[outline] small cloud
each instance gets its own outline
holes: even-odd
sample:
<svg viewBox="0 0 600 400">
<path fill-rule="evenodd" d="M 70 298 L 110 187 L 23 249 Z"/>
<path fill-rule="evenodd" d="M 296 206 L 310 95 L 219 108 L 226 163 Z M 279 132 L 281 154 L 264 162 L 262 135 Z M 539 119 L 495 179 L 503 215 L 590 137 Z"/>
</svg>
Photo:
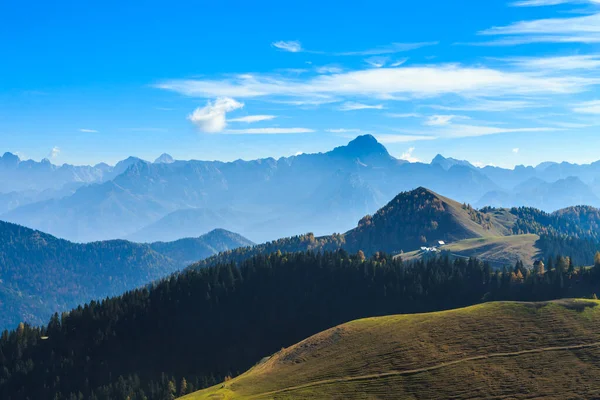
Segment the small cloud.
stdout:
<svg viewBox="0 0 600 400">
<path fill-rule="evenodd" d="M 380 110 L 384 108 L 382 104 L 376 105 L 370 105 L 354 102 L 346 102 L 338 108 L 342 111 L 350 111 L 368 109 L 376 109 Z"/>
<path fill-rule="evenodd" d="M 563 4 L 570 3 L 581 2 L 585 2 L 586 0 L 520 0 L 509 4 L 514 7 L 531 7 L 550 6 Z M 600 0 L 587 0 L 587 1 L 591 3 L 600 3 Z"/>
<path fill-rule="evenodd" d="M 303 49 L 300 42 L 298 41 L 278 41 L 272 43 L 272 46 L 284 51 L 296 53 L 297 52 L 301 52 L 304 50 Z"/>
<path fill-rule="evenodd" d="M 397 67 L 402 65 L 408 61 L 408 58 L 403 58 L 405 59 L 398 60 L 391 64 L 390 63 L 390 67 Z"/>
<path fill-rule="evenodd" d="M 421 115 L 416 113 L 388 113 L 387 116 L 393 118 L 417 118 L 421 117 Z"/>
<path fill-rule="evenodd" d="M 223 131 L 227 124 L 226 117 L 226 113 L 244 107 L 244 104 L 237 101 L 231 98 L 225 97 L 219 97 L 215 102 L 208 101 L 206 106 L 197 108 L 193 113 L 188 116 L 188 119 L 198 127 L 200 131 L 208 133 L 217 133 Z"/>
<path fill-rule="evenodd" d="M 389 45 L 374 48 L 360 51 L 348 52 L 337 53 L 334 55 L 342 56 L 371 55 L 375 55 L 392 54 L 400 52 L 408 51 L 428 46 L 438 45 L 438 42 L 420 42 L 418 43 L 393 43 Z"/>
<path fill-rule="evenodd" d="M 419 159 L 413 156 L 413 153 L 415 149 L 415 147 L 411 147 L 401 155 L 400 158 L 402 160 L 408 161 L 412 163 L 421 161 Z"/>
<path fill-rule="evenodd" d="M 83 128 L 79 129 L 80 132 L 87 133 L 98 133 L 98 131 L 93 129 L 88 129 Z"/>
<path fill-rule="evenodd" d="M 156 110 L 165 111 L 171 111 L 175 110 L 173 108 L 161 107 L 155 107 Z"/>
<path fill-rule="evenodd" d="M 255 128 L 253 129 L 231 129 L 223 131 L 224 134 L 277 134 L 288 134 L 307 133 L 311 133 L 315 130 L 304 128 Z"/>
<path fill-rule="evenodd" d="M 247 116 L 231 119 L 226 122 L 238 122 L 253 123 L 263 121 L 271 120 L 276 118 L 276 116 L 272 115 L 251 115 Z"/>
<path fill-rule="evenodd" d="M 305 153 L 300 151 L 299 151 L 295 153 L 294 152 L 294 156 L 299 156 Z"/>
<path fill-rule="evenodd" d="M 518 154 L 520 150 L 519 148 L 513 148 L 512 151 L 514 154 Z"/>
<path fill-rule="evenodd" d="M 457 116 L 453 115 L 433 115 L 428 117 L 428 118 L 424 123 L 424 125 L 431 126 L 445 126 L 450 125 L 452 121 Z"/>
<path fill-rule="evenodd" d="M 378 56 L 374 56 L 364 60 L 367 64 L 371 66 L 371 67 L 378 68 L 384 67 L 389 60 L 389 57 Z"/>
<path fill-rule="evenodd" d="M 583 102 L 576 105 L 573 109 L 574 112 L 586 114 L 600 114 L 600 100 L 592 100 L 594 101 Z"/>
<path fill-rule="evenodd" d="M 55 146 L 55 148 L 54 146 L 48 155 L 48 158 L 52 159 L 57 158 L 61 151 L 59 147 Z"/>
<path fill-rule="evenodd" d="M 319 74 L 335 74 L 342 73 L 343 69 L 340 67 L 332 65 L 327 65 L 316 68 L 316 72 Z"/>
</svg>

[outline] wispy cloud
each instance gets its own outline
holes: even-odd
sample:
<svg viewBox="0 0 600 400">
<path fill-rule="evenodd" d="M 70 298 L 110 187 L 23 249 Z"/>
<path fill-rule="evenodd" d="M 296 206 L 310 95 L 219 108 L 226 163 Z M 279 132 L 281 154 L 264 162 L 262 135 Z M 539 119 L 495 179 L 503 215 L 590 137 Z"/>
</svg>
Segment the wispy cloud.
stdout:
<svg viewBox="0 0 600 400">
<path fill-rule="evenodd" d="M 52 148 L 48 155 L 48 158 L 52 159 L 57 158 L 61 151 L 59 147 L 56 146 Z"/>
<path fill-rule="evenodd" d="M 88 129 L 83 128 L 79 129 L 80 132 L 85 133 L 96 133 L 99 131 L 92 129 Z"/>
<path fill-rule="evenodd" d="M 277 41 L 272 43 L 272 46 L 279 49 L 284 51 L 296 53 L 298 52 L 302 52 L 303 50 L 301 43 L 298 41 Z"/>
<path fill-rule="evenodd" d="M 456 105 L 429 105 L 430 108 L 448 111 L 469 111 L 492 112 L 502 112 L 521 109 L 546 107 L 547 105 L 540 102 L 535 102 L 528 100 L 501 100 L 479 99 L 469 99 L 464 104 Z"/>
<path fill-rule="evenodd" d="M 255 134 L 253 135 L 262 134 L 260 135 L 269 134 L 288 134 L 311 133 L 315 131 L 313 129 L 303 128 L 254 128 L 252 129 L 228 129 L 223 131 L 224 134 L 237 134 L 241 135 L 246 134 Z"/>
<path fill-rule="evenodd" d="M 379 46 L 374 48 L 358 51 L 354 51 L 335 53 L 335 55 L 344 56 L 361 56 L 378 55 L 391 54 L 413 50 L 428 46 L 433 46 L 438 44 L 440 42 L 434 41 L 436 42 L 427 42 L 405 43 L 392 43 L 388 45 L 383 46 Z"/>
<path fill-rule="evenodd" d="M 513 147 L 512 152 L 515 154 L 519 153 L 520 149 L 518 148 L 514 148 Z"/>
<path fill-rule="evenodd" d="M 316 68 L 316 72 L 319 74 L 336 74 L 341 73 L 344 71 L 341 67 L 334 65 L 324 65 L 326 66 L 321 66 Z"/>
<path fill-rule="evenodd" d="M 600 13 L 595 14 L 575 17 L 563 18 L 553 18 L 524 21 L 517 22 L 509 25 L 493 27 L 480 32 L 479 35 L 496 36 L 504 36 L 506 37 L 490 42 L 479 43 L 486 45 L 512 45 L 534 43 L 596 43 L 600 42 Z"/>
<path fill-rule="evenodd" d="M 340 106 L 338 110 L 345 111 L 363 110 L 366 109 L 376 109 L 380 110 L 384 108 L 382 104 L 372 105 L 354 102 L 346 102 Z"/>
<path fill-rule="evenodd" d="M 372 67 L 376 68 L 380 68 L 386 65 L 386 64 L 389 60 L 389 57 L 381 56 L 374 56 L 366 59 L 365 58 L 365 62 Z"/>
<path fill-rule="evenodd" d="M 580 103 L 573 107 L 573 111 L 578 113 L 587 114 L 600 114 L 600 100 L 592 100 L 594 101 L 589 101 Z"/>
<path fill-rule="evenodd" d="M 271 120 L 276 118 L 276 116 L 272 115 L 251 115 L 247 116 L 241 117 L 227 120 L 227 122 L 237 122 L 252 123 Z"/>
<path fill-rule="evenodd" d="M 415 147 L 410 147 L 410 148 L 405 151 L 405 152 L 401 154 L 400 159 L 403 160 L 413 163 L 416 162 L 420 162 L 420 160 L 412 155 L 415 149 Z"/>
<path fill-rule="evenodd" d="M 586 90 L 591 86 L 600 83 L 597 79 L 574 75 L 548 76 L 522 71 L 504 71 L 497 69 L 482 67 L 468 67 L 455 64 L 443 64 L 426 66 L 395 68 L 385 68 L 358 70 L 331 75 L 321 75 L 300 79 L 269 75 L 239 75 L 235 77 L 216 80 L 172 80 L 155 84 L 157 88 L 168 90 L 189 96 L 209 98 L 220 97 L 248 98 L 255 97 L 288 97 L 315 99 L 329 99 L 333 97 L 352 96 L 362 96 L 382 99 L 405 95 L 421 98 L 450 94 L 485 97 L 489 96 L 555 94 L 577 93 Z"/>
<path fill-rule="evenodd" d="M 390 67 L 397 67 L 402 65 L 408 61 L 408 58 L 404 58 L 396 61 L 391 64 L 390 63 Z"/>
<path fill-rule="evenodd" d="M 428 117 L 426 121 L 425 120 L 424 125 L 431 126 L 443 126 L 450 125 L 453 119 L 460 118 L 468 118 L 455 115 L 433 115 Z"/>
<path fill-rule="evenodd" d="M 415 113 L 388 113 L 385 115 L 391 118 L 417 118 L 421 117 L 421 114 Z"/>
<path fill-rule="evenodd" d="M 570 3 L 585 3 L 600 4 L 600 0 L 520 0 L 518 1 L 514 1 L 510 6 L 519 7 L 532 7 L 547 6 L 551 6 Z"/>
<path fill-rule="evenodd" d="M 208 133 L 217 133 L 223 131 L 227 125 L 226 116 L 227 113 L 243 107 L 245 105 L 231 98 L 225 97 L 219 97 L 215 102 L 208 101 L 206 106 L 195 109 L 193 113 L 188 116 L 188 119 L 197 126 L 200 131 Z"/>
<path fill-rule="evenodd" d="M 600 68 L 600 55 L 572 55 L 570 56 L 544 57 L 531 57 L 509 58 L 503 60 L 506 61 L 518 67 L 528 69 L 540 71 L 541 70 L 557 71 L 566 70 L 574 70 L 581 69 L 588 70 Z"/>
<path fill-rule="evenodd" d="M 456 124 L 451 124 L 435 131 L 439 137 L 450 138 L 462 138 L 511 133 L 521 133 L 544 132 L 557 131 L 561 129 L 546 127 L 536 127 L 516 128 L 476 125 Z"/>
</svg>

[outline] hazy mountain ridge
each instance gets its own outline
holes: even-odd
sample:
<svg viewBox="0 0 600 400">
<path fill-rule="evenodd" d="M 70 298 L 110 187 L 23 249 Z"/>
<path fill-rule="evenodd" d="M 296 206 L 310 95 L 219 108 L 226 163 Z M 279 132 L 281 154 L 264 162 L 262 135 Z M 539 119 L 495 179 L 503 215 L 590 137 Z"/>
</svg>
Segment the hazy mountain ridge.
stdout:
<svg viewBox="0 0 600 400">
<path fill-rule="evenodd" d="M 3 219 L 39 229 L 70 240 L 85 241 L 133 237 L 140 241 L 169 240 L 180 237 L 168 221 L 171 214 L 188 209 L 203 209 L 207 220 L 198 220 L 199 231 L 187 231 L 194 236 L 211 229 L 226 227 L 260 242 L 296 234 L 310 230 L 320 235 L 349 230 L 366 214 L 372 214 L 398 193 L 424 186 L 453 199 L 479 206 L 513 207 L 525 205 L 551 211 L 569 206 L 584 204 L 600 207 L 600 190 L 595 189 L 600 179 L 600 163 L 581 165 L 565 163 L 544 163 L 534 167 L 517 166 L 514 170 L 492 167 L 479 168 L 466 161 L 436 156 L 430 164 L 408 162 L 394 158 L 373 136 L 364 135 L 328 152 L 248 161 L 221 162 L 217 161 L 177 161 L 165 153 L 153 163 L 131 157 L 112 167 L 100 164 L 94 167 L 53 166 L 48 160 L 40 163 L 15 161 L 15 156 L 5 156 L 0 167 L 0 181 L 7 179 L 1 168 L 52 171 L 58 177 L 61 169 L 71 171 L 68 179 L 50 181 L 72 186 L 67 190 L 48 192 L 44 197 L 34 190 L 0 194 L 0 211 Z M 29 172 L 29 179 L 36 182 L 37 173 Z M 158 227 L 162 229 L 159 236 L 151 232 Z M 236 210 L 230 216 L 221 210 Z"/>
</svg>

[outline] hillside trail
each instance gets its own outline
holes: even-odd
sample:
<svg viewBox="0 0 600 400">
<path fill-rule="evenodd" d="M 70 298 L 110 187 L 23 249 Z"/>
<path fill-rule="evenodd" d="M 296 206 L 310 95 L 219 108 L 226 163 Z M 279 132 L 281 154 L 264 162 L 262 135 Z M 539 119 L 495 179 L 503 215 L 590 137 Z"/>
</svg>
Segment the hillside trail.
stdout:
<svg viewBox="0 0 600 400">
<path fill-rule="evenodd" d="M 247 397 L 248 399 L 261 398 L 272 395 L 324 385 L 357 381 L 370 380 L 396 376 L 405 376 L 428 372 L 467 362 L 497 358 L 521 356 L 522 355 L 548 352 L 576 350 L 588 348 L 600 347 L 600 342 L 565 346 L 548 347 L 524 350 L 514 352 L 494 353 L 463 358 L 457 360 L 445 362 L 431 366 L 411 370 L 393 371 L 383 373 L 344 377 L 317 381 L 295 386 L 285 388 L 274 391 L 252 395 Z"/>
</svg>

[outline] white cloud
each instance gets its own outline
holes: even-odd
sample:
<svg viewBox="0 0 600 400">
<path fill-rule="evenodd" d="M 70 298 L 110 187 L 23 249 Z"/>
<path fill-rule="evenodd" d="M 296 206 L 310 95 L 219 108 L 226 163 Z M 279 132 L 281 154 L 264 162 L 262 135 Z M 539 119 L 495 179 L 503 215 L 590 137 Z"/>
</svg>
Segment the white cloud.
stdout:
<svg viewBox="0 0 600 400">
<path fill-rule="evenodd" d="M 302 52 L 303 50 L 301 43 L 298 41 L 279 41 L 272 43 L 272 46 L 284 51 L 296 53 L 297 52 Z"/>
<path fill-rule="evenodd" d="M 424 125 L 431 126 L 444 126 L 449 125 L 451 124 L 453 119 L 458 118 L 467 118 L 454 115 L 433 115 L 428 117 L 426 121 L 425 120 Z"/>
<path fill-rule="evenodd" d="M 580 103 L 576 105 L 573 109 L 574 112 L 586 114 L 600 114 L 600 100 L 592 100 L 594 101 L 589 101 Z"/>
<path fill-rule="evenodd" d="M 99 131 L 92 129 L 88 129 L 83 128 L 79 129 L 80 132 L 85 133 L 96 133 Z"/>
<path fill-rule="evenodd" d="M 518 148 L 514 148 L 513 147 L 512 152 L 515 154 L 519 153 L 520 149 Z"/>
<path fill-rule="evenodd" d="M 59 147 L 56 146 L 52 148 L 48 156 L 48 158 L 53 159 L 57 157 L 60 153 L 61 151 Z"/>
<path fill-rule="evenodd" d="M 446 105 L 430 105 L 431 108 L 440 110 L 451 111 L 470 111 L 493 112 L 502 112 L 530 108 L 546 107 L 547 105 L 526 100 L 500 100 L 478 99 L 470 99 L 465 104 L 448 106 Z"/>
<path fill-rule="evenodd" d="M 270 120 L 277 118 L 273 115 L 250 115 L 248 116 L 240 117 L 227 120 L 227 122 L 239 122 L 252 123 Z"/>
<path fill-rule="evenodd" d="M 353 102 L 346 102 L 338 108 L 342 111 L 350 111 L 368 109 L 376 109 L 380 110 L 384 108 L 382 104 L 374 105 L 369 105 L 361 103 Z"/>
<path fill-rule="evenodd" d="M 229 129 L 222 132 L 225 134 L 288 134 L 307 133 L 311 133 L 315 131 L 313 129 L 303 128 L 255 128 L 251 129 Z"/>
<path fill-rule="evenodd" d="M 421 117 L 421 114 L 415 113 L 389 113 L 385 115 L 392 118 L 417 118 Z"/>
<path fill-rule="evenodd" d="M 561 129 L 546 127 L 511 128 L 488 126 L 483 126 L 459 124 L 451 124 L 435 131 L 439 137 L 450 138 L 461 138 L 510 133 L 522 133 L 541 132 L 556 131 Z"/>
<path fill-rule="evenodd" d="M 415 43 L 392 43 L 388 45 L 360 51 L 356 51 L 336 53 L 336 55 L 343 56 L 359 56 L 376 55 L 391 54 L 413 50 L 424 47 L 436 45 L 440 42 L 417 42 Z"/>
<path fill-rule="evenodd" d="M 378 56 L 374 56 L 364 60 L 366 63 L 372 67 L 376 68 L 380 68 L 386 65 L 386 64 L 389 60 L 389 57 Z"/>
<path fill-rule="evenodd" d="M 336 74 L 341 73 L 344 71 L 341 67 L 333 65 L 327 65 L 316 68 L 316 72 L 319 74 Z"/>
<path fill-rule="evenodd" d="M 208 133 L 215 133 L 223 131 L 227 125 L 226 117 L 226 113 L 243 107 L 245 105 L 231 98 L 225 97 L 219 97 L 215 102 L 208 101 L 206 107 L 198 108 L 187 118 L 198 127 L 202 131 Z"/>
<path fill-rule="evenodd" d="M 586 43 L 596 43 L 600 42 L 600 13 L 595 14 L 575 17 L 563 18 L 553 18 L 524 21 L 517 22 L 506 26 L 493 27 L 478 33 L 482 35 L 509 36 L 515 36 L 483 44 L 496 45 L 511 45 L 533 43 L 573 43 L 577 42 Z"/>
<path fill-rule="evenodd" d="M 410 67 L 369 69 L 352 71 L 331 75 L 317 75 L 303 80 L 271 75 L 239 75 L 233 78 L 214 80 L 172 80 L 159 83 L 156 87 L 177 92 L 189 96 L 209 98 L 216 97 L 229 97 L 246 98 L 266 96 L 277 97 L 289 97 L 313 99 L 324 99 L 343 96 L 359 96 L 377 98 L 392 98 L 399 95 L 408 95 L 416 98 L 431 97 L 446 94 L 457 94 L 465 96 L 484 96 L 559 94 L 575 93 L 583 91 L 596 84 L 600 83 L 599 79 L 568 75 L 560 76 L 547 76 L 536 73 L 513 71 L 505 71 L 483 67 L 466 67 L 455 64 Z"/>
<path fill-rule="evenodd" d="M 412 155 L 415 149 L 415 147 L 410 147 L 408 150 L 401 154 L 400 159 L 403 160 L 408 161 L 412 163 L 416 162 L 420 162 L 420 160 Z"/>
<path fill-rule="evenodd" d="M 394 62 L 395 63 L 390 64 L 390 67 L 397 67 L 402 65 L 408 61 L 408 58 L 404 58 L 406 59 L 401 59 Z"/>
<path fill-rule="evenodd" d="M 550 6 L 571 3 L 593 3 L 600 4 L 600 0 L 519 0 L 511 3 L 512 6 L 519 7 L 529 7 L 546 6 Z"/>
<path fill-rule="evenodd" d="M 596 55 L 574 55 L 572 56 L 544 57 L 536 58 L 532 57 L 512 58 L 504 60 L 519 67 L 534 70 L 548 70 L 552 71 L 586 69 L 596 69 L 600 67 L 600 56 Z"/>
</svg>

